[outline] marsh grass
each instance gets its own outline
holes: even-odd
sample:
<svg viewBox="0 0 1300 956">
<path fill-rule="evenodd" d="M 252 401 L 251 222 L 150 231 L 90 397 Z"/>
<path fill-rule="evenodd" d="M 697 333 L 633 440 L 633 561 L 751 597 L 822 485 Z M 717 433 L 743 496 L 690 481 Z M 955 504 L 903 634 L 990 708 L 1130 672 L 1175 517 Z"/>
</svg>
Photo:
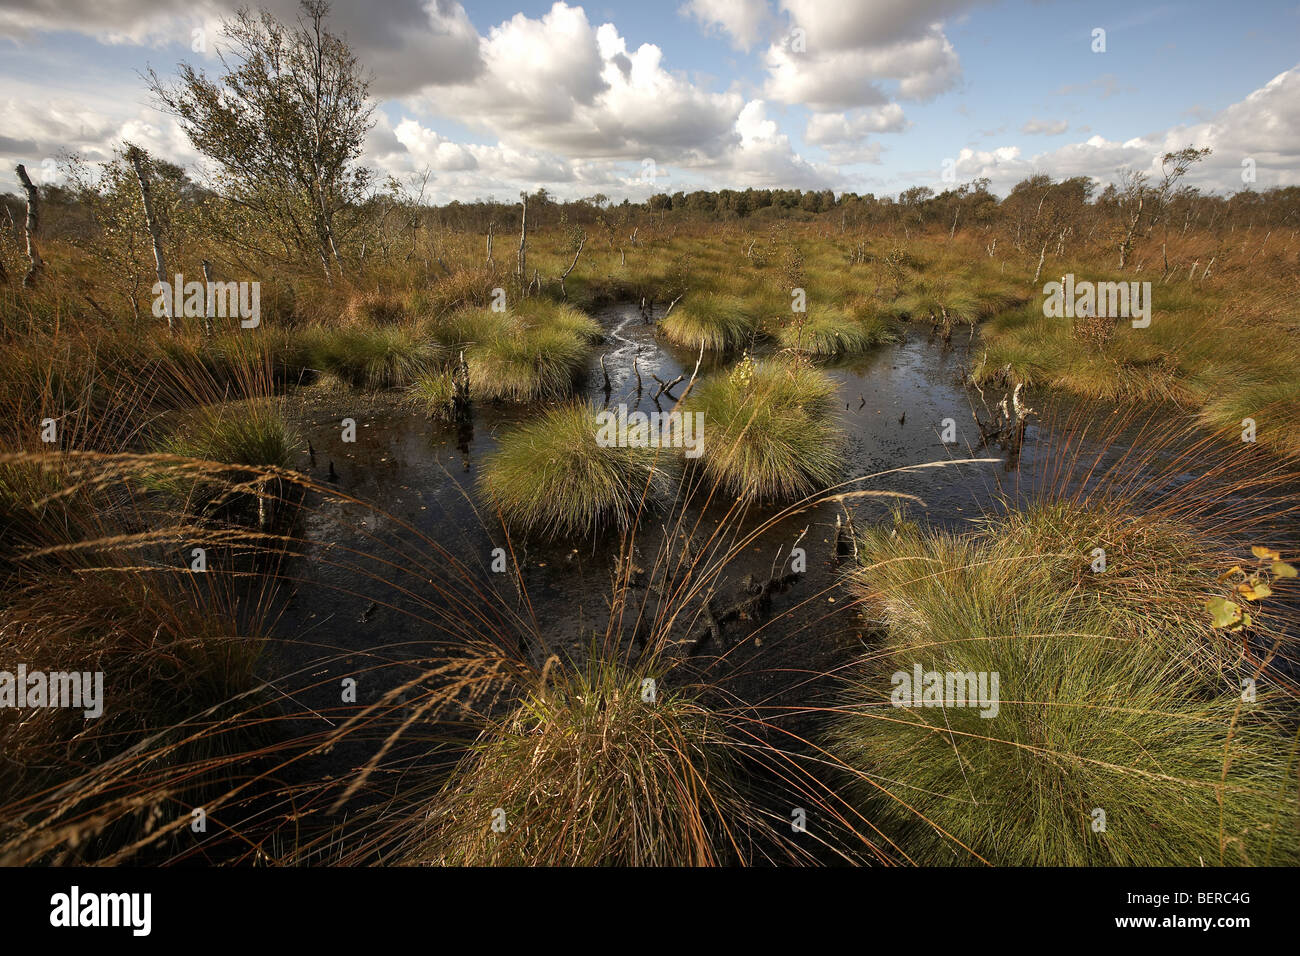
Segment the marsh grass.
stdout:
<svg viewBox="0 0 1300 956">
<path fill-rule="evenodd" d="M 261 727 L 274 712 L 255 673 L 267 635 L 265 609 L 236 597 L 235 576 L 188 574 L 189 549 L 199 543 L 219 565 L 235 537 L 214 523 L 202 528 L 173 509 L 160 509 L 137 489 L 166 469 L 165 457 L 68 452 L 60 456 L 0 455 L 0 471 L 42 471 L 59 488 L 52 501 L 61 516 L 76 515 L 76 520 L 51 520 L 48 499 L 38 535 L 8 539 L 6 553 L 20 573 L 0 600 L 0 637 L 10 668 L 22 661 L 31 671 L 103 673 L 102 715 L 87 720 L 77 708 L 4 709 L 0 714 L 0 738 L 9 766 L 0 780 L 0 858 L 10 862 L 96 862 L 152 845 L 162 853 L 179 849 L 162 832 L 180 807 L 203 806 L 215 788 L 229 787 L 237 760 L 250 765 L 250 756 L 265 740 Z M 194 467 L 173 463 L 191 476 L 172 479 L 183 485 L 195 482 Z"/>
<path fill-rule="evenodd" d="M 440 357 L 436 344 L 418 322 L 387 326 L 346 326 L 330 329 L 319 327 L 307 331 L 304 336 L 306 354 L 313 367 L 353 387 L 367 389 L 382 389 L 408 387 L 420 376 L 438 365 Z"/>
<path fill-rule="evenodd" d="M 1295 320 L 1294 297 L 1278 291 L 1279 277 L 1264 273 L 1249 279 L 1250 295 L 1239 295 L 1216 282 L 1163 282 L 1153 276 L 1151 326 L 1136 329 L 1123 317 L 1101 335 L 1078 334 L 1077 321 L 1043 316 L 1041 290 L 1033 290 L 1029 303 L 994 315 L 982 328 L 987 357 L 979 367 L 986 376 L 1008 365 L 1016 381 L 1041 388 L 1062 390 L 1077 396 L 1127 402 L 1169 400 L 1195 409 L 1205 427 L 1215 431 L 1241 423 L 1247 418 L 1270 423 L 1266 433 L 1261 427 L 1257 440 L 1275 452 L 1293 458 L 1300 454 L 1300 395 L 1300 348 L 1292 331 Z M 1097 281 L 1142 280 L 1142 275 L 1123 274 L 1081 263 L 1072 263 L 1059 270 Z"/>
<path fill-rule="evenodd" d="M 110 505 L 101 495 L 65 493 L 70 481 L 61 453 L 50 453 L 26 460 L 12 459 L 0 463 L 0 540 L 6 545 L 0 552 L 0 604 L 8 591 L 21 587 L 24 582 L 69 564 L 79 565 L 75 555 L 48 556 L 41 561 L 24 561 L 21 556 L 26 552 L 86 536 L 95 530 L 97 513 Z"/>
<path fill-rule="evenodd" d="M 926 532 L 904 523 L 870 533 L 856 586 L 868 619 L 880 629 L 882 644 L 845 692 L 850 703 L 831 731 L 831 749 L 855 774 L 853 787 L 865 811 L 917 863 L 990 863 L 1004 865 L 1172 865 L 1281 863 L 1298 858 L 1293 716 L 1272 709 L 1274 695 L 1264 694 L 1257 705 L 1243 704 L 1238 677 L 1252 672 L 1224 648 L 1199 609 L 1215 583 L 1213 563 L 1198 553 L 1195 538 L 1182 530 L 1111 514 L 1055 507 L 1022 512 L 971 537 Z M 891 673 L 919 665 L 924 671 L 999 673 L 1001 703 L 991 720 L 974 707 L 893 707 Z M 1104 540 L 1111 572 L 1096 574 L 1088 569 L 1090 547 Z M 1093 831 L 1094 807 L 1105 811 L 1105 832 Z"/>
<path fill-rule="evenodd" d="M 456 385 L 454 376 L 451 370 L 424 374 L 411 386 L 410 393 L 414 399 L 424 410 L 429 418 L 437 420 L 448 420 L 454 412 L 456 393 Z"/>
<path fill-rule="evenodd" d="M 398 295 L 376 290 L 355 293 L 349 297 L 343 311 L 344 322 L 365 326 L 381 326 L 394 325 L 403 321 L 407 316 L 405 304 Z"/>
<path fill-rule="evenodd" d="M 471 394 L 480 399 L 519 402 L 560 398 L 569 393 L 577 376 L 584 370 L 590 347 L 578 336 L 564 329 L 531 327 L 525 324 L 506 323 L 489 339 L 469 349 L 465 355 L 468 363 Z"/>
<path fill-rule="evenodd" d="M 731 495 L 764 499 L 786 499 L 808 495 L 829 486 L 840 473 L 842 435 L 834 411 L 835 381 L 804 363 L 768 360 L 713 374 L 699 383 L 685 403 L 687 411 L 704 413 L 705 443 L 700 462 L 710 482 Z"/>
<path fill-rule="evenodd" d="M 724 352 L 739 348 L 751 341 L 758 329 L 755 312 L 747 301 L 737 296 L 704 293 L 686 295 L 659 324 L 660 330 L 669 341 L 684 348 L 699 349 L 702 343 L 706 350 Z"/>
<path fill-rule="evenodd" d="M 164 454 L 216 462 L 229 465 L 291 467 L 302 445 L 299 438 L 288 424 L 274 400 L 263 398 L 206 406 L 186 418 L 173 433 L 159 443 L 157 451 Z"/>
<path fill-rule="evenodd" d="M 1256 632 L 1230 642 L 1206 628 L 1201 602 L 1223 569 L 1207 543 L 1231 532 L 1280 546 L 1262 520 L 1294 527 L 1295 505 L 1251 494 L 1272 459 L 1227 455 L 1211 465 L 1180 453 L 1162 501 L 1062 499 L 964 537 L 898 525 L 863 542 L 867 563 L 855 587 L 879 632 L 842 700 L 829 705 L 799 692 L 836 676 L 805 642 L 839 588 L 795 595 L 776 616 L 714 639 L 710 600 L 727 586 L 732 563 L 806 500 L 753 522 L 752 499 L 817 493 L 839 477 L 832 391 L 807 364 L 779 362 L 697 383 L 688 400 L 709 399 L 704 461 L 678 495 L 723 499 L 727 520 L 705 528 L 697 507 L 643 517 L 673 486 L 657 476 L 666 461 L 619 453 L 607 462 L 583 447 L 592 409 L 542 435 L 519 430 L 501 487 L 524 520 L 505 523 L 541 534 L 620 528 L 621 550 L 598 643 L 582 660 L 551 656 L 563 639 L 533 614 L 523 574 L 478 574 L 471 553 L 378 508 L 280 470 L 129 453 L 89 465 L 79 448 L 149 448 L 160 414 L 269 397 L 309 366 L 361 387 L 413 387 L 435 408 L 445 401 L 448 364 L 504 332 L 536 342 L 500 347 L 509 395 L 564 394 L 575 351 L 597 335 L 585 317 L 560 313 L 553 277 L 569 265 L 554 237 L 539 233 L 530 252 L 547 289 L 501 319 L 485 309 L 500 273 L 456 266 L 481 260 L 480 236 L 449 240 L 451 265 L 396 266 L 380 280 L 411 318 L 387 326 L 362 314 L 341 331 L 338 290 L 295 284 L 294 318 L 251 334 L 162 336 L 144 322 L 101 328 L 44 299 L 6 324 L 0 392 L 4 451 L 32 449 L 32 422 L 57 417 L 63 441 L 39 474 L 8 479 L 18 520 L 31 529 L 14 559 L 24 576 L 1 596 L 0 626 L 36 661 L 103 661 L 132 680 L 121 722 L 85 736 L 37 720 L 13 746 L 25 768 L 0 803 L 0 859 L 6 862 L 483 862 L 821 863 L 808 846 L 845 862 L 1288 862 L 1295 859 L 1294 698 L 1268 663 L 1263 640 L 1286 636 L 1287 624 L 1262 608 Z M 894 272 L 901 298 L 929 296 L 960 320 L 985 319 L 992 371 L 1010 354 L 1015 372 L 1083 394 L 1158 395 L 1196 404 L 1211 423 L 1259 411 L 1261 435 L 1292 437 L 1294 362 L 1284 337 L 1292 307 L 1260 296 L 1238 315 L 1196 305 L 1199 286 L 1170 299 L 1187 322 L 1156 323 L 1145 340 L 1122 328 L 1102 349 L 1032 325 L 1036 303 L 1016 309 L 1022 264 L 961 266 L 982 251 L 973 243 L 938 253 L 928 236 L 902 245 L 895 270 L 875 259 L 845 268 L 841 239 L 800 236 L 803 279 L 860 320 L 889 326 Z M 758 317 L 789 313 L 776 262 L 750 262 L 746 234 L 731 229 L 663 234 L 625 252 L 590 246 L 567 285 L 573 301 L 676 296 L 725 300 Z M 337 674 L 390 664 L 391 647 L 319 649 L 310 676 L 280 673 L 263 658 L 263 620 L 309 567 L 322 569 L 318 585 L 418 623 L 423 672 L 371 704 L 312 708 L 300 689 L 338 699 Z M 197 522 L 137 488 L 160 470 L 261 497 L 291 485 L 310 494 L 311 531 L 240 527 L 216 514 Z M 888 707 L 889 673 L 917 657 L 928 666 L 1003 667 L 1001 717 Z M 1211 527 L 1179 524 L 1209 496 L 1200 478 L 1231 479 Z M 217 559 L 200 587 L 178 559 L 199 542 Z M 246 346 L 276 370 L 268 388 L 242 381 Z M 189 834 L 187 811 L 201 800 L 221 821 L 206 838 Z M 789 806 L 807 807 L 827 827 L 789 838 Z M 1059 451 L 1083 486 L 1093 477 L 1067 434 Z M 767 652 L 783 640 L 801 656 L 747 663 L 760 638 Z M 1260 677 L 1260 707 L 1239 707 L 1241 674 Z M 663 523 L 665 544 L 645 572 L 638 548 Z M 1124 474 L 1139 475 L 1154 434 L 1142 434 Z M 1093 575 L 1087 553 L 1100 540 L 1113 570 Z M 660 713 L 640 699 L 644 677 L 658 678 Z M 404 700 L 425 681 L 437 685 L 436 702 Z M 806 722 L 828 718 L 836 733 L 804 737 Z M 1107 809 L 1108 833 L 1090 831 L 1095 806 Z M 495 807 L 507 809 L 507 833 L 490 832 Z M 722 316 L 719 341 L 747 344 Z M 347 751 L 326 775 L 310 760 Z M 772 684 L 794 691 L 776 703 Z"/>
<path fill-rule="evenodd" d="M 594 345 L 601 336 L 599 325 L 585 313 L 566 305 L 542 298 L 533 298 L 511 311 L 500 313 L 479 309 L 460 309 L 438 324 L 433 333 L 445 352 L 447 362 L 456 361 L 463 351 L 468 368 L 471 397 L 485 401 L 523 402 L 562 398 L 570 393 L 576 380 L 584 373 Z M 420 385 L 423 390 L 440 388 L 436 381 Z M 443 373 L 434 371 L 432 378 L 437 378 Z"/>
<path fill-rule="evenodd" d="M 813 308 L 807 315 L 795 315 L 787 318 L 780 324 L 776 337 L 779 344 L 786 349 L 818 356 L 833 356 L 858 353 L 876 345 L 895 340 L 885 323 L 859 317 L 847 308 Z"/>
<path fill-rule="evenodd" d="M 754 823 L 755 813 L 739 790 L 735 742 L 727 740 L 719 717 L 680 690 L 661 689 L 648 701 L 645 680 L 655 680 L 649 673 L 593 656 L 578 668 L 555 663 L 510 711 L 490 720 L 436 800 L 428 819 L 405 850 L 404 863 L 445 865 L 586 866 L 712 866 L 737 860 L 738 834 Z"/>
<path fill-rule="evenodd" d="M 581 401 L 549 409 L 533 420 L 501 434 L 497 450 L 484 461 L 478 487 L 486 504 L 511 526 L 527 532 L 558 536 L 592 534 L 603 528 L 626 529 L 669 485 L 675 451 L 636 445 L 650 441 L 648 426 L 632 426 L 619 434 L 619 444 L 603 448 L 597 441 L 596 408 Z"/>
</svg>

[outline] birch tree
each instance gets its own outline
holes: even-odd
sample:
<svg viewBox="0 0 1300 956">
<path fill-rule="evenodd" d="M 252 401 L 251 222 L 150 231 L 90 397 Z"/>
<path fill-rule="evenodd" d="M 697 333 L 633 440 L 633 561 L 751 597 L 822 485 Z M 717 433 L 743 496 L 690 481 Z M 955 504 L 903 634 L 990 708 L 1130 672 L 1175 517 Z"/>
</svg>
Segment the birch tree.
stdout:
<svg viewBox="0 0 1300 956">
<path fill-rule="evenodd" d="M 264 10 L 256 15 L 244 8 L 223 23 L 217 50 L 224 75 L 215 80 L 188 64 L 178 66 L 178 80 L 168 85 L 150 70 L 150 88 L 161 108 L 175 115 L 195 148 L 217 165 L 220 193 L 261 228 L 269 231 L 273 240 L 267 253 L 317 263 L 328 281 L 345 270 L 339 236 L 341 215 L 364 197 L 371 173 L 358 165 L 374 107 L 368 96 L 369 80 L 344 39 L 327 30 L 328 3 L 307 0 L 296 25 L 286 25 Z M 248 243 L 248 235 L 231 235 L 234 241 Z"/>
</svg>

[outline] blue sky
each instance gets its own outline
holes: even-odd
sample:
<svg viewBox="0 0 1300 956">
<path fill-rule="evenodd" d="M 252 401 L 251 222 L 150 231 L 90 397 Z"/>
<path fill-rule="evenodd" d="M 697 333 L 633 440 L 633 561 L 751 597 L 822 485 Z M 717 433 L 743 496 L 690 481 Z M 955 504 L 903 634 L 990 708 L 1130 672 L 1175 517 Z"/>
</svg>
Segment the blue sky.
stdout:
<svg viewBox="0 0 1300 956">
<path fill-rule="evenodd" d="M 653 191 L 755 185 L 895 193 L 916 183 L 942 189 L 945 159 L 959 182 L 987 175 L 999 192 L 1033 171 L 1111 179 L 1123 165 L 1151 169 L 1162 151 L 1192 142 L 1215 148 L 1196 183 L 1215 192 L 1239 189 L 1242 158 L 1257 163 L 1257 188 L 1300 183 L 1300 2 L 1269 0 L 1249 4 L 907 0 L 702 0 L 577 4 L 387 0 L 335 2 L 333 20 L 375 75 L 380 108 L 366 161 L 404 181 L 428 168 L 434 199 L 472 198 L 543 186 L 560 195 L 642 196 Z M 49 170 L 50 158 L 69 150 L 102 159 L 125 137 L 186 164 L 199 161 L 170 120 L 153 109 L 139 74 L 151 65 L 167 74 L 179 59 L 214 61 L 189 49 L 194 28 L 215 42 L 227 0 L 116 0 L 112 3 L 6 0 L 0 4 L 0 189 L 12 188 L 14 162 Z M 293 0 L 266 0 L 278 16 L 293 17 Z M 1106 52 L 1093 51 L 1093 29 L 1105 29 Z M 801 28 L 806 50 L 791 42 Z"/>
</svg>

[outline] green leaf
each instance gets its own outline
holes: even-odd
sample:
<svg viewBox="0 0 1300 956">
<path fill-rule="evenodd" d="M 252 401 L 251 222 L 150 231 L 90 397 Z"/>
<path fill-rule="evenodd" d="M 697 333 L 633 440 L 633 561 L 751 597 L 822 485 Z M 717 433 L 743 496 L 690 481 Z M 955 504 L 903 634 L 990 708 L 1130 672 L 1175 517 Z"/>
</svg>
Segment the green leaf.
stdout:
<svg viewBox="0 0 1300 956">
<path fill-rule="evenodd" d="M 1291 564 L 1279 561 L 1275 561 L 1272 566 L 1272 573 L 1274 577 L 1285 578 L 1293 578 L 1297 577 L 1297 569 Z"/>
<path fill-rule="evenodd" d="M 1248 599 L 1257 600 L 1271 596 L 1273 593 L 1268 583 L 1261 581 L 1254 585 L 1253 590 L 1253 595 Z"/>
</svg>

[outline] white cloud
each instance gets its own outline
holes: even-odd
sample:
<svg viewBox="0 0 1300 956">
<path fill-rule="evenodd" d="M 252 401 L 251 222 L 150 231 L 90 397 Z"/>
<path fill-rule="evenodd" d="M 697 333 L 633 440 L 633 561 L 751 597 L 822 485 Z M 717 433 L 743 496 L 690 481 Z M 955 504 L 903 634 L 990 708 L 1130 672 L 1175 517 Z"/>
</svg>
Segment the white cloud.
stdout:
<svg viewBox="0 0 1300 956">
<path fill-rule="evenodd" d="M 200 159 L 174 120 L 146 106 L 136 91 L 104 89 L 74 96 L 50 93 L 36 84 L 9 80 L 0 105 L 0 188 L 16 189 L 15 165 L 23 162 L 36 182 L 58 182 L 57 165 L 64 156 L 74 152 L 90 163 L 109 160 L 115 150 L 128 140 L 162 157 L 191 166 Z"/>
<path fill-rule="evenodd" d="M 473 78 L 481 67 L 478 58 L 479 37 L 461 4 L 452 0 L 369 0 L 365 3 L 334 3 L 327 23 L 334 32 L 345 35 L 362 64 L 383 65 L 376 73 L 372 92 L 381 97 L 404 94 L 427 84 Z M 72 31 L 112 44 L 132 43 L 159 46 L 175 44 L 190 52 L 195 28 L 204 30 L 208 56 L 219 39 L 219 22 L 245 3 L 240 0 L 58 0 L 6 0 L 0 11 L 0 37 L 20 39 L 35 31 Z M 294 23 L 300 15 L 299 0 L 260 0 L 253 6 L 267 9 L 283 22 Z"/>
<path fill-rule="evenodd" d="M 650 158 L 661 164 L 712 162 L 736 147 L 735 121 L 745 101 L 736 93 L 709 93 L 663 67 L 661 48 L 647 43 L 631 51 L 612 23 L 594 27 L 581 9 L 558 2 L 538 20 L 520 14 L 491 30 L 481 43 L 483 72 L 474 82 L 432 87 L 405 102 L 414 110 L 457 118 L 516 147 L 589 159 L 638 160 Z"/>
<path fill-rule="evenodd" d="M 981 0 L 857 0 L 828 3 L 823 0 L 781 0 L 781 7 L 789 13 L 793 24 L 806 30 L 810 50 L 879 50 L 906 44 L 932 35 L 943 20 L 977 5 Z"/>
<path fill-rule="evenodd" d="M 543 185 L 570 196 L 598 191 L 631 194 L 737 185 L 844 188 L 855 177 L 835 167 L 880 162 L 882 148 L 875 136 L 910 127 L 899 101 L 930 99 L 960 82 L 961 65 L 944 23 L 984 0 L 943 0 L 921 5 L 897 0 L 843 0 L 839 4 L 786 0 L 691 0 L 682 11 L 743 45 L 761 43 L 766 31 L 784 30 L 785 36 L 756 54 L 768 70 L 760 94 L 742 93 L 740 84 L 718 92 L 671 69 L 663 50 L 651 43 L 632 47 L 614 24 L 592 22 L 583 8 L 558 2 L 540 16 L 515 15 L 479 36 L 456 0 L 376 0 L 366 6 L 335 4 L 334 27 L 348 35 L 362 63 L 377 70 L 375 94 L 387 100 L 367 141 L 365 161 L 400 176 L 429 168 L 441 199 L 502 195 Z M 1189 182 L 1217 191 L 1239 189 L 1242 159 L 1254 160 L 1259 188 L 1300 183 L 1300 71 L 1297 66 L 1227 109 L 1134 139 L 1118 142 L 1099 135 L 1030 156 L 1011 144 L 988 150 L 964 149 L 956 160 L 960 179 L 988 175 L 1000 191 L 1034 171 L 1112 180 L 1121 165 L 1158 171 L 1160 154 L 1191 144 L 1212 146 L 1214 154 L 1191 173 Z M 151 108 L 143 86 L 88 82 L 76 97 L 50 90 L 35 73 L 31 79 L 8 76 L 0 96 L 0 188 L 13 188 L 12 164 L 22 160 L 35 171 L 67 150 L 102 160 L 129 138 L 172 160 L 191 165 L 198 160 L 173 120 Z M 179 44 L 186 52 L 192 24 L 212 24 L 238 0 L 63 0 L 8 0 L 0 13 L 0 38 L 47 30 L 71 30 L 109 42 Z M 808 108 L 802 137 L 826 162 L 807 160 L 783 130 L 786 104 Z M 1057 91 L 1106 98 L 1122 90 L 1109 73 L 1084 86 Z M 1069 129 L 1065 121 L 1034 118 L 1020 127 L 1023 134 L 1059 135 Z M 296 0 L 264 0 L 284 19 L 296 16 Z M 449 135 L 443 118 L 475 131 L 472 137 Z M 647 158 L 659 174 L 647 180 L 639 175 Z M 1074 126 L 1076 138 L 1092 131 L 1088 126 Z"/>
<path fill-rule="evenodd" d="M 706 30 L 717 29 L 729 36 L 733 46 L 748 52 L 759 40 L 763 28 L 770 17 L 771 11 L 767 0 L 690 0 L 679 9 L 682 14 L 694 17 Z"/>
<path fill-rule="evenodd" d="M 1040 120 L 1036 118 L 1030 118 L 1021 128 L 1022 133 L 1030 135 L 1059 135 L 1067 131 L 1069 124 L 1065 120 L 1052 121 Z"/>
<path fill-rule="evenodd" d="M 1113 141 L 1099 135 L 1024 159 L 1014 146 L 986 152 L 963 149 L 956 162 L 959 180 L 988 175 L 997 191 L 1007 191 L 1015 182 L 1036 171 L 1047 172 L 1057 178 L 1086 175 L 1101 183 L 1115 182 L 1122 168 L 1143 170 L 1158 178 L 1161 174 L 1161 155 L 1191 145 L 1212 148 L 1212 155 L 1191 169 L 1185 181 L 1209 192 L 1233 192 L 1244 188 L 1241 177 L 1243 160 L 1253 159 L 1257 178 L 1253 188 L 1300 185 L 1300 64 L 1282 73 L 1240 101 L 1223 109 L 1207 122 L 1180 125 L 1124 141 Z"/>
<path fill-rule="evenodd" d="M 804 135 L 805 142 L 817 145 L 827 145 L 859 141 L 871 133 L 898 132 L 909 126 L 902 109 L 896 102 L 882 106 L 846 113 L 815 113 L 810 116 Z"/>
<path fill-rule="evenodd" d="M 835 4 L 810 0 L 781 0 L 781 6 L 789 14 L 790 32 L 766 50 L 767 95 L 780 102 L 805 104 L 820 112 L 884 104 L 893 97 L 924 102 L 956 86 L 961 74 L 960 60 L 943 30 L 941 19 L 975 4 L 978 0 L 942 0 L 924 5 L 902 0 L 841 0 Z"/>
<path fill-rule="evenodd" d="M 825 185 L 835 179 L 835 171 L 805 161 L 766 115 L 762 102 L 748 103 L 738 92 L 712 92 L 667 69 L 660 48 L 650 43 L 631 49 L 613 24 L 593 25 L 582 8 L 558 2 L 538 19 L 519 14 L 474 38 L 474 75 L 444 76 L 432 69 L 432 81 L 375 113 L 376 124 L 367 139 L 365 161 L 395 176 L 430 168 L 445 199 L 557 184 L 573 189 L 625 186 L 624 191 L 654 191 L 668 184 L 640 178 L 641 163 L 649 158 L 665 176 L 671 167 L 717 178 L 717 184 Z M 134 87 L 95 99 L 51 100 L 34 86 L 2 104 L 0 153 L 52 155 L 71 149 L 101 160 L 128 134 L 165 157 L 193 165 L 196 158 L 173 120 L 149 108 L 147 95 Z M 166 7 L 151 20 L 152 7 L 118 3 L 119 27 L 141 31 L 173 15 Z M 445 117 L 485 135 L 491 145 L 457 142 L 440 132 L 437 117 Z M 425 17 L 464 18 L 460 5 L 443 1 L 427 5 Z M 81 28 L 93 35 L 106 17 L 91 15 Z M 38 118 L 23 104 L 48 101 L 48 113 Z M 51 26 L 33 11 L 23 22 L 32 29 Z M 392 40 L 399 59 L 404 40 Z M 387 58 L 368 61 L 388 68 Z"/>
<path fill-rule="evenodd" d="M 739 146 L 727 159 L 726 170 L 729 178 L 741 186 L 803 188 L 827 188 L 839 179 L 834 171 L 806 161 L 794 152 L 787 136 L 779 132 L 776 122 L 768 118 L 764 101 L 755 99 L 746 104 L 737 118 L 736 130 L 740 138 Z"/>
</svg>

